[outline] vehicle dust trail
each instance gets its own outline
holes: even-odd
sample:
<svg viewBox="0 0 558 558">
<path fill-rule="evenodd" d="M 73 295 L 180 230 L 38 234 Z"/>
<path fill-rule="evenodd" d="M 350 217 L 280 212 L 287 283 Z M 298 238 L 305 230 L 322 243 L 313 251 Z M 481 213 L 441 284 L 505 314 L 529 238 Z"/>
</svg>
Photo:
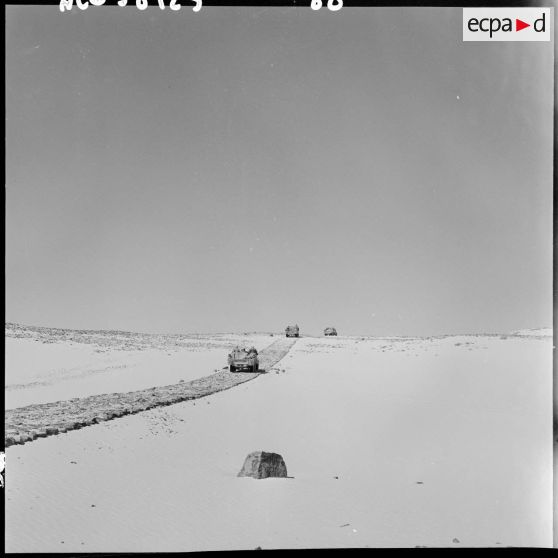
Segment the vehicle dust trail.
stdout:
<svg viewBox="0 0 558 558">
<path fill-rule="evenodd" d="M 37 438 L 51 436 L 123 416 L 206 396 L 228 389 L 256 378 L 282 359 L 296 342 L 296 339 L 280 338 L 259 353 L 260 373 L 232 373 L 227 369 L 223 369 L 211 375 L 202 377 L 196 380 L 124 393 L 112 393 L 41 404 L 36 404 L 5 411 L 5 447 L 32 441 Z"/>
</svg>

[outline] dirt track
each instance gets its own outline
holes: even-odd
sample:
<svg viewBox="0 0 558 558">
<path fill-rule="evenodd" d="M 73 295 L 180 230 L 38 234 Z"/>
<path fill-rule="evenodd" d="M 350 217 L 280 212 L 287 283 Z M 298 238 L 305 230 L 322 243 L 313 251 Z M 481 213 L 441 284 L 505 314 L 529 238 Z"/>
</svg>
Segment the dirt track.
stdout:
<svg viewBox="0 0 558 558">
<path fill-rule="evenodd" d="M 169 405 L 206 396 L 216 392 L 222 391 L 251 380 L 264 373 L 285 356 L 297 340 L 281 338 L 260 352 L 260 373 L 232 373 L 227 369 L 223 369 L 211 375 L 202 377 L 192 381 L 157 387 L 132 392 L 104 394 L 49 403 L 32 405 L 9 410 L 5 414 L 5 447 L 16 444 L 23 444 L 41 437 L 51 436 L 130 414 L 134 414 L 156 407 Z"/>
</svg>

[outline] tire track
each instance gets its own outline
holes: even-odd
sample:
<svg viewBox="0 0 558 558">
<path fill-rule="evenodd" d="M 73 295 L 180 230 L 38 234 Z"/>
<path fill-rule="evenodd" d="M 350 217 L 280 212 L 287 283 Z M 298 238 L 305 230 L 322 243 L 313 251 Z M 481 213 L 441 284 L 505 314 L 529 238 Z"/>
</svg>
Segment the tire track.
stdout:
<svg viewBox="0 0 558 558">
<path fill-rule="evenodd" d="M 157 407 L 170 405 L 202 397 L 231 388 L 254 379 L 268 370 L 285 356 L 296 342 L 294 338 L 280 338 L 259 353 L 260 373 L 231 373 L 228 368 L 192 381 L 122 393 L 104 394 L 49 403 L 31 405 L 5 411 L 5 447 L 17 444 L 23 444 L 39 438 L 55 435 L 124 416 L 141 412 Z"/>
</svg>

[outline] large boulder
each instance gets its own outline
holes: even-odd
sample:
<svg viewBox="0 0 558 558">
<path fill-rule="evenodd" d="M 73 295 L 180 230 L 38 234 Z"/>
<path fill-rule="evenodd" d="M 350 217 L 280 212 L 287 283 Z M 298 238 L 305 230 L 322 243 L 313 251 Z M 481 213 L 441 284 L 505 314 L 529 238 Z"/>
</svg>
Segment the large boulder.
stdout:
<svg viewBox="0 0 558 558">
<path fill-rule="evenodd" d="M 240 472 L 238 473 L 238 477 L 252 477 L 258 479 L 273 477 L 287 478 L 287 469 L 284 461 L 281 455 L 274 453 L 261 451 L 257 451 L 249 454 L 246 458 L 243 466 Z"/>
</svg>

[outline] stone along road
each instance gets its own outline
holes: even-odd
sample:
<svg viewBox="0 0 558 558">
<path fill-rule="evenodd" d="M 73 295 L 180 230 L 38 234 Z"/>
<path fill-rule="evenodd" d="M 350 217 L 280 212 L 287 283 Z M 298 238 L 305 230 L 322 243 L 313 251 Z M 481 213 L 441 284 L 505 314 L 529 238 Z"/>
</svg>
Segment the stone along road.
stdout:
<svg viewBox="0 0 558 558">
<path fill-rule="evenodd" d="M 216 392 L 222 391 L 253 379 L 264 373 L 283 358 L 295 343 L 297 339 L 281 338 L 260 352 L 260 373 L 231 373 L 228 368 L 192 381 L 128 392 L 104 394 L 49 403 L 31 405 L 5 411 L 5 446 L 29 442 L 41 437 L 51 436 L 123 416 L 206 396 Z"/>
</svg>

